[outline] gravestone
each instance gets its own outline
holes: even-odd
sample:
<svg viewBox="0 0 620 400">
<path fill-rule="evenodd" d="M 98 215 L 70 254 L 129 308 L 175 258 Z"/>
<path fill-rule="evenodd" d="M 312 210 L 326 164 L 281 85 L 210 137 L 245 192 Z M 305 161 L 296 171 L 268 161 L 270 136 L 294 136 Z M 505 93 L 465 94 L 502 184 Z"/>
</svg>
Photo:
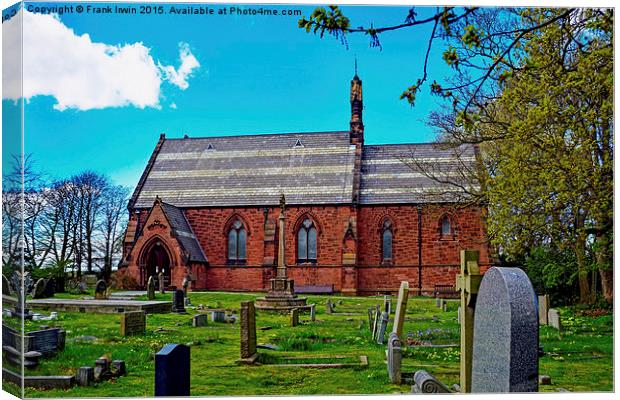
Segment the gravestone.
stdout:
<svg viewBox="0 0 620 400">
<path fill-rule="evenodd" d="M 11 294 L 12 296 L 12 292 L 10 284 L 8 280 L 4 274 L 2 274 L 2 294 L 10 296 Z"/>
<path fill-rule="evenodd" d="M 150 276 L 147 283 L 147 296 L 148 300 L 154 300 L 155 298 L 155 284 L 153 276 Z"/>
<path fill-rule="evenodd" d="M 388 315 L 391 314 L 391 300 L 389 296 L 385 294 L 384 299 L 384 311 L 388 313 Z"/>
<path fill-rule="evenodd" d="M 87 386 L 91 385 L 94 381 L 94 368 L 89 366 L 85 366 L 78 368 L 76 375 L 76 381 L 79 386 Z"/>
<path fill-rule="evenodd" d="M 414 380 L 415 384 L 412 388 L 412 393 L 430 394 L 439 393 L 450 393 L 450 389 L 448 387 L 425 370 L 418 370 L 414 375 Z"/>
<path fill-rule="evenodd" d="M 375 339 L 377 335 L 378 327 L 379 329 L 380 317 L 380 307 L 378 304 L 375 308 L 374 314 L 374 318 L 372 332 L 372 338 Z"/>
<path fill-rule="evenodd" d="M 184 297 L 187 297 L 188 288 L 191 281 L 189 275 L 186 275 L 183 280 L 182 283 L 182 285 Z"/>
<path fill-rule="evenodd" d="M 207 315 L 205 314 L 196 314 L 192 319 L 192 326 L 195 327 L 199 327 L 206 326 L 207 324 Z"/>
<path fill-rule="evenodd" d="M 368 323 L 369 329 L 372 333 L 373 328 L 374 316 L 374 311 L 373 313 L 374 307 L 368 307 Z"/>
<path fill-rule="evenodd" d="M 298 326 L 299 324 L 299 309 L 297 308 L 292 308 L 290 312 L 290 326 L 293 327 Z"/>
<path fill-rule="evenodd" d="M 124 360 L 116 360 L 112 361 L 111 366 L 113 371 L 113 375 L 117 377 L 126 375 L 126 365 Z"/>
<path fill-rule="evenodd" d="M 45 280 L 41 277 L 36 283 L 33 290 L 32 297 L 35 299 L 40 299 L 44 297 L 45 289 Z"/>
<path fill-rule="evenodd" d="M 332 304 L 331 300 L 327 300 L 326 305 L 326 313 L 328 314 L 332 314 L 333 312 L 333 302 Z"/>
<path fill-rule="evenodd" d="M 177 313 L 185 313 L 184 298 L 184 294 L 183 290 L 177 289 L 174 294 L 174 296 L 172 308 L 172 312 Z"/>
<path fill-rule="evenodd" d="M 53 297 L 56 291 L 56 281 L 54 278 L 50 278 L 45 280 L 44 297 L 46 298 Z"/>
<path fill-rule="evenodd" d="M 158 274 L 158 278 L 159 290 L 160 294 L 165 294 L 165 287 L 164 276 L 163 272 L 161 272 Z"/>
<path fill-rule="evenodd" d="M 226 322 L 226 318 L 225 313 L 226 312 L 217 310 L 211 312 L 211 318 L 212 322 Z"/>
<path fill-rule="evenodd" d="M 461 322 L 461 317 L 462 319 L 461 312 L 461 306 L 459 306 L 457 310 L 457 320 L 460 325 Z"/>
<path fill-rule="evenodd" d="M 95 299 L 100 300 L 105 300 L 107 297 L 107 285 L 105 281 L 103 280 L 98 280 L 95 286 Z"/>
<path fill-rule="evenodd" d="M 64 348 L 66 333 L 65 331 L 58 328 L 53 328 L 49 329 L 45 329 L 28 332 L 24 345 L 27 350 L 39 352 L 46 356 L 55 353 Z"/>
<path fill-rule="evenodd" d="M 258 357 L 258 354 L 256 348 L 256 320 L 254 302 L 252 301 L 241 302 L 240 317 L 240 363 L 254 363 Z"/>
<path fill-rule="evenodd" d="M 401 384 L 401 375 L 402 355 L 401 342 L 399 337 L 395 333 L 391 332 L 388 337 L 387 352 L 387 365 L 389 378 L 391 383 L 397 384 Z"/>
<path fill-rule="evenodd" d="M 474 335 L 471 391 L 475 393 L 534 392 L 538 391 L 538 321 L 536 296 L 529 278 L 520 268 L 493 267 L 487 271 L 482 280 L 477 297 L 474 320 Z"/>
<path fill-rule="evenodd" d="M 560 317 L 559 311 L 556 309 L 549 309 L 548 314 L 548 325 L 560 331 L 562 331 L 562 327 Z"/>
<path fill-rule="evenodd" d="M 402 336 L 402 332 L 403 328 L 406 310 L 408 298 L 409 288 L 409 283 L 406 281 L 402 281 L 399 291 L 394 320 L 393 331 L 395 333 L 400 337 Z"/>
<path fill-rule="evenodd" d="M 316 316 L 316 306 L 315 304 L 311 304 L 310 307 L 310 318 L 312 322 L 315 322 Z"/>
<path fill-rule="evenodd" d="M 121 336 L 127 336 L 139 334 L 144 334 L 146 329 L 146 315 L 144 311 L 129 311 L 121 314 L 121 318 L 120 333 Z"/>
<path fill-rule="evenodd" d="M 379 328 L 378 328 L 376 340 L 378 344 L 384 344 L 385 336 L 385 335 L 387 328 L 389 317 L 388 313 L 386 312 L 382 312 L 380 317 Z"/>
<path fill-rule="evenodd" d="M 107 357 L 103 356 L 95 360 L 94 377 L 95 381 L 101 381 L 109 379 L 112 375 L 110 369 L 110 361 Z"/>
<path fill-rule="evenodd" d="M 548 323 L 548 314 L 550 306 L 549 295 L 542 295 L 538 296 L 538 308 L 539 324 L 542 325 L 547 325 Z"/>
<path fill-rule="evenodd" d="M 86 285 L 87 289 L 90 289 L 95 288 L 97 283 L 98 283 L 97 276 L 94 274 L 86 274 L 82 277 L 84 277 L 84 282 Z"/>
<path fill-rule="evenodd" d="M 174 396 L 178 397 L 185 396 L 190 396 L 190 347 L 180 344 L 166 344 L 155 356 L 155 396 Z"/>
</svg>

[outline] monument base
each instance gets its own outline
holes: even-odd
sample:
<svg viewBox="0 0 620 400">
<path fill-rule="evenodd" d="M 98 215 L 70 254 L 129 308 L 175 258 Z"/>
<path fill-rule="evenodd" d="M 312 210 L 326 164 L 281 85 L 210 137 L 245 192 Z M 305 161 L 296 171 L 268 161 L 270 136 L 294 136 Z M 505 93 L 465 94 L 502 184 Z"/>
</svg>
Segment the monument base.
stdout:
<svg viewBox="0 0 620 400">
<path fill-rule="evenodd" d="M 255 299 L 255 307 L 260 310 L 277 311 L 287 311 L 294 308 L 306 306 L 307 298 L 298 297 L 294 293 L 294 281 L 287 278 L 276 278 L 270 280 L 270 290 L 264 298 Z"/>
<path fill-rule="evenodd" d="M 240 358 L 234 362 L 238 365 L 255 365 L 259 364 L 259 353 L 254 353 L 251 357 L 247 358 Z"/>
</svg>

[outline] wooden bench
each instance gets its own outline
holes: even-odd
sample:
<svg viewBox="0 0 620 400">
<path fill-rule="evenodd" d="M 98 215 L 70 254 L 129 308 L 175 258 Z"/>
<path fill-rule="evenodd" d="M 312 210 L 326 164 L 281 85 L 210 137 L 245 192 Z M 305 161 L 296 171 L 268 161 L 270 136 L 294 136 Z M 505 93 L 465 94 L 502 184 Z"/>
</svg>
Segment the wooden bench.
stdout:
<svg viewBox="0 0 620 400">
<path fill-rule="evenodd" d="M 329 285 L 300 285 L 295 287 L 295 293 L 306 294 L 333 294 L 334 290 L 333 288 L 333 284 Z"/>
<path fill-rule="evenodd" d="M 433 295 L 434 293 L 434 297 L 439 298 L 458 298 L 460 294 L 456 289 L 457 288 L 453 285 L 435 285 Z"/>
</svg>

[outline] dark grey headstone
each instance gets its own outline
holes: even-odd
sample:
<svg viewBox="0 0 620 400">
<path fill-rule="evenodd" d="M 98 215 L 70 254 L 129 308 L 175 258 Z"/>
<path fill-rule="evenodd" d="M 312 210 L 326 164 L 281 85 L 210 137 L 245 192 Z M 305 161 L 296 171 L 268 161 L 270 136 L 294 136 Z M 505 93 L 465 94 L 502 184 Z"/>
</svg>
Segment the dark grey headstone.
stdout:
<svg viewBox="0 0 620 400">
<path fill-rule="evenodd" d="M 177 289 L 174 294 L 173 302 L 172 311 L 176 313 L 184 313 L 185 311 L 185 307 L 184 303 L 185 303 L 183 290 Z"/>
<path fill-rule="evenodd" d="M 147 296 L 148 300 L 154 300 L 155 298 L 155 281 L 153 276 L 151 276 L 148 278 L 147 285 Z"/>
<path fill-rule="evenodd" d="M 107 285 L 105 281 L 103 280 L 98 280 L 95 286 L 95 299 L 106 299 L 107 291 Z"/>
<path fill-rule="evenodd" d="M 387 365 L 389 378 L 391 383 L 397 384 L 401 384 L 401 377 L 402 355 L 401 342 L 399 336 L 395 333 L 391 332 L 388 339 L 387 354 Z"/>
<path fill-rule="evenodd" d="M 190 347 L 180 344 L 167 344 L 155 355 L 155 396 L 190 396 Z"/>
<path fill-rule="evenodd" d="M 474 333 L 472 379 L 472 393 L 536 392 L 538 388 L 538 326 L 537 299 L 531 283 L 526 274 L 520 268 L 507 268 L 493 267 L 487 271 L 482 280 L 477 298 L 474 321 Z"/>
<path fill-rule="evenodd" d="M 45 280 L 44 297 L 46 298 L 53 297 L 56 291 L 56 288 L 57 284 L 55 279 L 54 278 L 50 278 Z"/>
<path fill-rule="evenodd" d="M 118 376 L 117 377 L 126 375 L 126 365 L 124 360 L 114 360 L 111 365 L 113 372 L 114 376 Z"/>
<path fill-rule="evenodd" d="M 386 312 L 382 312 L 380 317 L 379 326 L 377 331 L 377 335 L 376 340 L 378 344 L 384 344 L 385 336 L 385 335 L 387 328 L 389 317 L 388 313 Z"/>
<path fill-rule="evenodd" d="M 62 334 L 63 336 L 61 341 L 61 328 L 52 328 L 50 329 L 32 331 L 28 333 L 29 338 L 28 343 L 28 350 L 40 352 L 45 355 L 48 355 L 57 352 L 59 348 L 59 343 L 64 348 L 64 343 L 59 342 L 64 342 L 64 330 Z"/>
<path fill-rule="evenodd" d="M 89 366 L 85 366 L 78 368 L 76 375 L 76 381 L 79 386 L 87 386 L 91 385 L 94 381 L 94 368 Z"/>
<path fill-rule="evenodd" d="M 44 297 L 45 291 L 45 279 L 41 278 L 35 283 L 34 290 L 33 289 L 32 297 L 35 299 L 39 299 Z"/>
<path fill-rule="evenodd" d="M 199 327 L 206 326 L 207 324 L 207 315 L 205 314 L 198 314 L 193 316 L 192 323 L 193 327 Z"/>
</svg>

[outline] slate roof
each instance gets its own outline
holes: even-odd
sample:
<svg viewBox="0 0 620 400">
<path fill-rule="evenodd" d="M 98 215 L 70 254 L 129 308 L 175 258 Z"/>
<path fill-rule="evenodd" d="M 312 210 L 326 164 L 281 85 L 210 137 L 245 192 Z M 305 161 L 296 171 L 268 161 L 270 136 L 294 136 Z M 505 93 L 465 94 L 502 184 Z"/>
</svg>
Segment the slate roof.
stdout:
<svg viewBox="0 0 620 400">
<path fill-rule="evenodd" d="M 146 208 L 151 206 L 156 196 L 178 207 L 215 206 L 278 205 L 280 196 L 284 192 L 288 204 L 328 204 L 353 202 L 353 173 L 356 147 L 349 144 L 349 132 L 340 132 L 297 133 L 200 138 L 164 139 L 144 180 L 136 189 L 134 207 Z"/>
<path fill-rule="evenodd" d="M 456 149 L 444 149 L 433 143 L 421 144 L 373 145 L 365 145 L 363 149 L 361 172 L 360 195 L 360 204 L 368 204 L 413 203 L 417 204 L 430 202 L 437 203 L 459 201 L 463 196 L 463 191 L 451 184 L 441 184 L 430 177 L 445 178 L 451 182 L 458 182 L 467 187 L 467 182 L 464 178 L 463 166 L 472 166 L 475 160 L 475 151 L 473 146 L 463 145 Z"/>
<path fill-rule="evenodd" d="M 171 226 L 170 227 L 174 235 L 180 243 L 183 248 L 189 255 L 189 261 L 206 263 L 207 261 L 206 257 L 197 239 L 182 210 L 170 204 L 161 201 L 162 208 Z"/>
<path fill-rule="evenodd" d="M 249 206 L 278 205 L 280 196 L 284 192 L 288 204 L 351 204 L 354 200 L 355 146 L 350 144 L 349 131 L 300 133 L 171 139 L 166 139 L 159 143 L 132 198 L 131 206 L 137 208 L 149 208 L 157 196 L 176 207 Z M 457 201 L 457 196 L 451 196 L 455 186 L 440 185 L 417 169 L 412 160 L 416 160 L 454 178 L 459 176 L 463 161 L 474 162 L 474 146 L 463 146 L 457 150 L 461 161 L 456 160 L 454 151 L 442 149 L 434 144 L 407 144 L 403 145 L 364 145 L 362 154 L 359 204 L 380 204 L 440 202 Z"/>
</svg>

